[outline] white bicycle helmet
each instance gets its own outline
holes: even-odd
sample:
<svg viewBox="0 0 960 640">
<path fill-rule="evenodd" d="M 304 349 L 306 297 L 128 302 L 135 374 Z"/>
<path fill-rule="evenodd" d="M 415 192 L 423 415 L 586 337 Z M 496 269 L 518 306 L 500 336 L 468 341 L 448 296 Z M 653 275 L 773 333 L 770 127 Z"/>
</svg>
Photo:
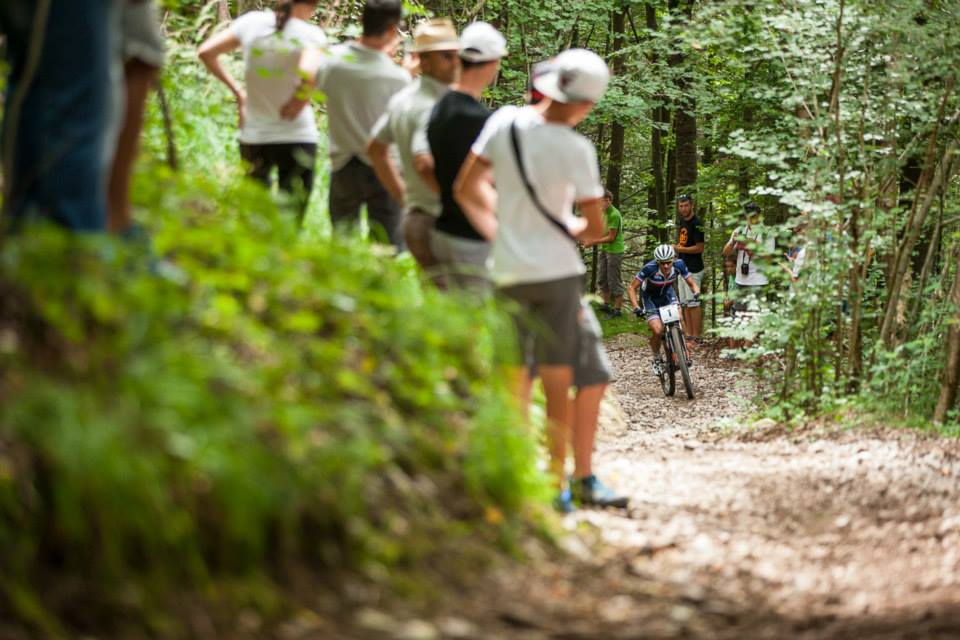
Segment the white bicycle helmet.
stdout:
<svg viewBox="0 0 960 640">
<path fill-rule="evenodd" d="M 655 261 L 660 262 L 671 261 L 675 259 L 675 252 L 673 246 L 669 244 L 662 244 L 657 246 L 653 254 Z"/>
</svg>

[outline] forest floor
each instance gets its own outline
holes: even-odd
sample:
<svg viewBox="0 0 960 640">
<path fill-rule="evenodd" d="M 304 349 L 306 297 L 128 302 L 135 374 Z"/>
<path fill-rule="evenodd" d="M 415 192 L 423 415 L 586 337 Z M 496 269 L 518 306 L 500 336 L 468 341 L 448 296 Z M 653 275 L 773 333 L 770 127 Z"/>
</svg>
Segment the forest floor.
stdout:
<svg viewBox="0 0 960 640">
<path fill-rule="evenodd" d="M 628 511 L 583 509 L 564 518 L 563 557 L 545 552 L 524 564 L 503 562 L 488 576 L 426 611 L 398 613 L 360 606 L 345 627 L 335 623 L 322 637 L 427 640 L 446 638 L 561 640 L 632 638 L 960 638 L 960 443 L 913 431 L 898 431 L 867 424 L 847 429 L 820 423 L 792 430 L 762 423 L 745 425 L 745 411 L 752 392 L 745 365 L 723 361 L 707 346 L 693 355 L 697 399 L 665 398 L 651 372 L 645 339 L 625 333 L 607 341 L 618 375 L 604 409 L 594 464 L 603 479 L 632 496 Z"/>
</svg>

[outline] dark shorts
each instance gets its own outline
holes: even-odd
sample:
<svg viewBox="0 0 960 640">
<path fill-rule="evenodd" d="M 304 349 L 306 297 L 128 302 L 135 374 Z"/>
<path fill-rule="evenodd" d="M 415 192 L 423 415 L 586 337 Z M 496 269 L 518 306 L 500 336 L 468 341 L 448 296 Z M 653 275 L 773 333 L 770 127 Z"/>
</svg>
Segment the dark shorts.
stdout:
<svg viewBox="0 0 960 640">
<path fill-rule="evenodd" d="M 313 184 L 317 145 L 309 143 L 252 144 L 240 143 L 241 158 L 249 165 L 248 176 L 269 187 L 272 183 L 271 172 L 276 167 L 278 174 L 278 185 L 280 189 L 293 197 L 300 220 L 306 210 Z"/>
<path fill-rule="evenodd" d="M 641 298 L 646 320 L 650 320 L 654 318 L 659 318 L 659 308 L 674 303 L 678 302 L 677 296 L 672 287 L 665 287 L 663 296 L 653 297 L 649 296 L 645 291 Z"/>
<path fill-rule="evenodd" d="M 365 203 L 367 210 L 368 221 L 371 236 L 378 241 L 391 243 L 402 251 L 403 242 L 400 230 L 402 213 L 400 207 L 392 198 L 376 177 L 373 169 L 354 156 L 341 168 L 331 173 L 329 195 L 329 214 L 334 227 L 350 226 L 357 224 L 360 218 L 360 209 Z"/>
<path fill-rule="evenodd" d="M 532 367 L 537 365 L 550 366 L 574 366 L 578 359 L 579 339 L 579 322 L 583 279 L 580 275 L 557 280 L 504 287 L 499 289 L 499 294 L 517 304 L 511 312 L 520 348 L 520 365 Z"/>
<path fill-rule="evenodd" d="M 417 208 L 412 208 L 404 214 L 402 226 L 404 240 L 408 250 L 414 257 L 422 269 L 431 270 L 438 264 L 432 248 L 431 242 L 436 216 Z"/>
</svg>

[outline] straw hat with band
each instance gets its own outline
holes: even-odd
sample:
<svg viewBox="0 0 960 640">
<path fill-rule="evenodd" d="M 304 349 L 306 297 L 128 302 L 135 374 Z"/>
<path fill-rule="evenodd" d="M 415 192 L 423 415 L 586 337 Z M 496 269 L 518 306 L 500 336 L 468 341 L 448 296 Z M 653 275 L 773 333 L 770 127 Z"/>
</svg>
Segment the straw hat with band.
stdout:
<svg viewBox="0 0 960 640">
<path fill-rule="evenodd" d="M 431 19 L 423 21 L 416 26 L 413 34 L 414 42 L 411 51 L 417 53 L 424 53 L 436 51 L 458 51 L 460 46 L 455 27 L 449 19 L 441 19 Z"/>
</svg>

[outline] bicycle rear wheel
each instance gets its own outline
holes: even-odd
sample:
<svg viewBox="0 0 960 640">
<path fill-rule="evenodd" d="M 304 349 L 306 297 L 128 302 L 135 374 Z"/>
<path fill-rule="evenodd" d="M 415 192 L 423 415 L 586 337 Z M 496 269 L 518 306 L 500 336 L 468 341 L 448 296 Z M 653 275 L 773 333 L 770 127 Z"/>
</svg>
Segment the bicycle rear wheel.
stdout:
<svg viewBox="0 0 960 640">
<path fill-rule="evenodd" d="M 680 331 L 679 327 L 675 325 L 671 327 L 669 338 L 672 344 L 673 360 L 675 360 L 676 366 L 680 371 L 682 379 L 688 399 L 694 399 L 694 389 L 687 362 L 687 352 L 685 343 Z"/>
</svg>

